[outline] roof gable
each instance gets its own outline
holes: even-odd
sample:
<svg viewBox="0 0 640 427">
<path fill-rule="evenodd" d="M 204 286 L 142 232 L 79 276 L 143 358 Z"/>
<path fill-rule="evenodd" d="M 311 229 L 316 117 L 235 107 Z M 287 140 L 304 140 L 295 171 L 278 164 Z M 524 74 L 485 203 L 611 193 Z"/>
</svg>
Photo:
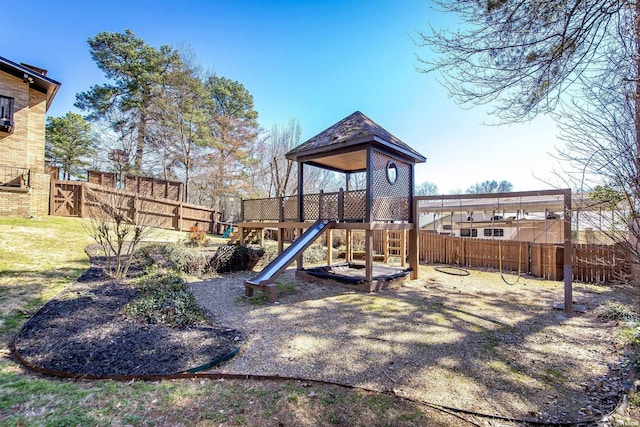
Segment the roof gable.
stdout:
<svg viewBox="0 0 640 427">
<path fill-rule="evenodd" d="M 352 148 L 356 150 L 358 146 L 369 143 L 381 146 L 390 151 L 408 158 L 416 162 L 424 162 L 426 158 L 406 144 L 359 111 L 356 111 L 305 142 L 289 151 L 286 155 L 287 159 L 297 160 L 301 156 L 324 156 L 329 155 L 334 151 Z"/>
</svg>

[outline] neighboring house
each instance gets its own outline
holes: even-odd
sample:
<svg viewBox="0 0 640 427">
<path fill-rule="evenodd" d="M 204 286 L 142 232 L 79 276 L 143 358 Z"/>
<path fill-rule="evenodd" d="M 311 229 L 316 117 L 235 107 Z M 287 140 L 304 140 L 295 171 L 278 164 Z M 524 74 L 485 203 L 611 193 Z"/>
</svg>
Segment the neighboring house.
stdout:
<svg viewBox="0 0 640 427">
<path fill-rule="evenodd" d="M 45 168 L 45 125 L 46 113 L 61 84 L 46 76 L 47 71 L 30 65 L 15 63 L 0 56 L 0 216 L 42 216 L 48 214 L 49 206 L 50 177 Z"/>
<path fill-rule="evenodd" d="M 419 216 L 420 229 L 432 233 L 457 237 L 467 237 L 485 239 L 524 241 L 562 244 L 564 240 L 563 223 L 562 216 L 554 213 L 537 212 L 529 213 L 519 217 L 517 212 L 504 213 L 492 217 L 489 213 L 473 212 L 473 216 L 469 217 L 469 212 L 422 212 Z M 607 220 L 602 212 L 581 211 L 573 213 L 572 224 L 572 239 L 574 243 L 607 244 L 613 244 L 612 239 L 602 229 L 612 229 L 613 219 Z"/>
<path fill-rule="evenodd" d="M 424 214 L 420 215 L 420 229 L 440 234 L 458 237 L 465 237 L 504 240 L 526 241 L 542 243 L 563 243 L 563 222 L 559 215 L 550 214 L 545 218 L 544 213 L 534 213 L 518 217 L 517 213 L 504 213 L 493 216 L 475 211 L 471 217 L 468 212 L 464 213 L 456 213 Z"/>
</svg>

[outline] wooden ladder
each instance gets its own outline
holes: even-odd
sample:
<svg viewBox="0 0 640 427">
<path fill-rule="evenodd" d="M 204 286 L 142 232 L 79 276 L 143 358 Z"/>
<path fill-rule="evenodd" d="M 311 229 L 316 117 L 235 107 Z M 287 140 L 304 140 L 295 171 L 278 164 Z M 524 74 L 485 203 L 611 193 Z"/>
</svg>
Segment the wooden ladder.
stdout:
<svg viewBox="0 0 640 427">
<path fill-rule="evenodd" d="M 384 263 L 388 262 L 388 257 L 395 257 L 400 258 L 403 268 L 406 264 L 406 230 L 392 231 L 386 230 L 384 238 Z"/>
</svg>

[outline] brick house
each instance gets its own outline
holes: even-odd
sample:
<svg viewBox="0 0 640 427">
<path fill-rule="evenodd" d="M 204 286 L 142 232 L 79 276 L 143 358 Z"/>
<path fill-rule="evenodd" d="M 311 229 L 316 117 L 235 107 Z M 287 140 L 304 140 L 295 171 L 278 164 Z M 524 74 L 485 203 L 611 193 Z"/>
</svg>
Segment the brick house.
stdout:
<svg viewBox="0 0 640 427">
<path fill-rule="evenodd" d="M 60 86 L 58 82 L 46 76 L 47 71 L 30 65 L 15 63 L 0 56 L 0 216 L 43 216 L 48 214 L 49 206 L 50 177 L 45 168 L 45 125 L 46 113 Z"/>
</svg>

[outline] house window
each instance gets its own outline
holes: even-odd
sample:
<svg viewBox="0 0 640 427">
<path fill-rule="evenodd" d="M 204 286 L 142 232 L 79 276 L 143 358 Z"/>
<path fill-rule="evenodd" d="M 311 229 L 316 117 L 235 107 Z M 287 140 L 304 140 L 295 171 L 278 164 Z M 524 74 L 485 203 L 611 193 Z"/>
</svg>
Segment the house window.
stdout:
<svg viewBox="0 0 640 427">
<path fill-rule="evenodd" d="M 493 236 L 496 237 L 503 237 L 504 235 L 504 229 L 499 229 L 493 228 L 495 229 L 484 229 L 484 236 L 487 237 Z"/>
<path fill-rule="evenodd" d="M 463 237 L 477 237 L 477 231 L 479 231 L 475 228 L 461 228 L 460 231 L 460 236 Z"/>
<path fill-rule="evenodd" d="M 12 132 L 13 128 L 13 108 L 14 98 L 4 96 L 0 95 L 0 131 L 8 132 Z"/>
</svg>

